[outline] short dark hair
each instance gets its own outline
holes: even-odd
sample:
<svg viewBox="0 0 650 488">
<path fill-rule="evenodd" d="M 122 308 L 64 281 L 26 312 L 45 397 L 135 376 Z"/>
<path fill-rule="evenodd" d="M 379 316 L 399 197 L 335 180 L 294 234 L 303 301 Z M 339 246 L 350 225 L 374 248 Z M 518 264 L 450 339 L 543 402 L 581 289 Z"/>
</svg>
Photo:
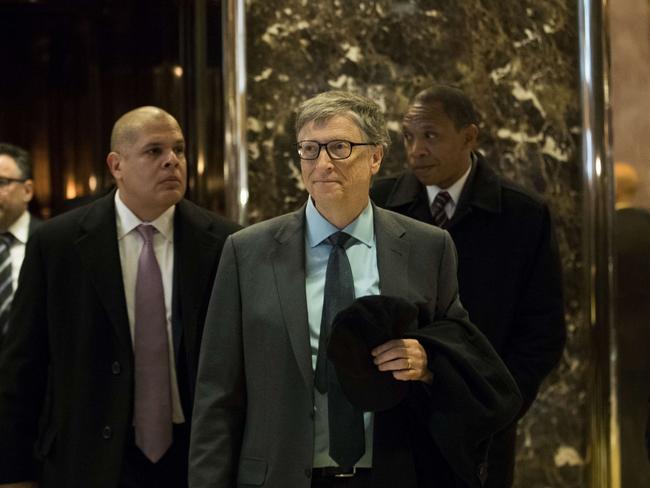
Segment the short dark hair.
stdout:
<svg viewBox="0 0 650 488">
<path fill-rule="evenodd" d="M 479 121 L 479 117 L 470 98 L 461 90 L 453 86 L 438 84 L 430 87 L 418 93 L 410 104 L 413 105 L 418 104 L 428 106 L 437 103 L 441 104 L 445 113 L 453 122 L 457 130 L 472 124 L 478 125 Z"/>
<path fill-rule="evenodd" d="M 0 155 L 7 155 L 14 159 L 22 178 L 28 179 L 32 179 L 32 164 L 30 155 L 28 151 L 12 144 L 6 143 L 0 143 Z"/>
</svg>

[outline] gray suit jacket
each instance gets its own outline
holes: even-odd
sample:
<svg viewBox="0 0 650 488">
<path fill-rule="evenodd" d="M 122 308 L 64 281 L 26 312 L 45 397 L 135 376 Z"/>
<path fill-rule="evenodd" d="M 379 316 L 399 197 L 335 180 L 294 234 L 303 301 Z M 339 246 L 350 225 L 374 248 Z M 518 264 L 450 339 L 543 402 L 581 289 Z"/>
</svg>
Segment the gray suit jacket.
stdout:
<svg viewBox="0 0 650 488">
<path fill-rule="evenodd" d="M 247 228 L 231 236 L 225 244 L 207 315 L 199 364 L 190 455 L 190 484 L 191 488 L 249 486 L 309 488 L 314 442 L 313 407 L 313 380 L 305 288 L 304 208 Z M 455 249 L 447 232 L 388 211 L 374 207 L 374 214 L 381 293 L 427 304 L 431 320 L 446 319 L 469 325 L 466 312 L 458 299 Z M 406 435 L 405 417 L 415 417 L 396 408 L 375 415 L 373 455 L 373 486 L 426 486 L 418 481 L 412 452 L 415 448 Z M 493 350 L 486 345 L 486 368 L 493 372 L 495 368 L 506 377 L 507 398 L 499 397 L 488 422 L 487 432 L 495 432 L 514 416 L 520 401 L 516 386 Z M 467 482 L 440 486 L 479 486 L 479 476 L 467 473 Z M 473 444 L 470 448 L 478 466 L 486 452 Z M 418 382 L 409 401 L 424 393 L 424 385 Z"/>
</svg>

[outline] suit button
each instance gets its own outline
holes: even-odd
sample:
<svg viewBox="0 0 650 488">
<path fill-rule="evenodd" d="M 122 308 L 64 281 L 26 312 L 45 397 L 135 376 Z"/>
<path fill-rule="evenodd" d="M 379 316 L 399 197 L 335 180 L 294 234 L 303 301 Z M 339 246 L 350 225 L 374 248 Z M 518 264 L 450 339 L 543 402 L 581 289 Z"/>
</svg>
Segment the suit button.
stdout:
<svg viewBox="0 0 650 488">
<path fill-rule="evenodd" d="M 487 463 L 484 462 L 479 464 L 477 474 L 482 485 L 483 484 L 484 484 L 488 477 L 488 467 Z"/>
<path fill-rule="evenodd" d="M 306 468 L 305 471 L 305 475 L 307 478 L 311 478 L 312 474 L 312 469 L 310 468 Z"/>
<path fill-rule="evenodd" d="M 111 426 L 104 426 L 104 428 L 102 430 L 102 435 L 103 439 L 107 440 L 111 438 L 112 436 L 112 429 L 109 427 Z"/>
<path fill-rule="evenodd" d="M 111 368 L 113 375 L 119 375 L 121 371 L 121 365 L 118 361 L 114 361 L 112 364 Z"/>
</svg>

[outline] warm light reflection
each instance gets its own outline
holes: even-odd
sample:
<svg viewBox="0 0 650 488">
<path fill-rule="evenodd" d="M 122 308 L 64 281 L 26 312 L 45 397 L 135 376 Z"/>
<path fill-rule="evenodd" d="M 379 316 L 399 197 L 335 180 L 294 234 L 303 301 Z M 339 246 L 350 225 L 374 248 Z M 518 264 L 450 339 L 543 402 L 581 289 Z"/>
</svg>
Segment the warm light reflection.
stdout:
<svg viewBox="0 0 650 488">
<path fill-rule="evenodd" d="M 96 190 L 97 186 L 97 178 L 94 176 L 96 175 L 91 175 L 88 180 L 88 187 L 90 191 L 90 192 L 94 192 Z"/>
<path fill-rule="evenodd" d="M 71 176 L 67 178 L 66 187 L 66 192 L 65 190 L 66 199 L 72 199 L 76 197 L 77 195 L 76 183 L 73 177 Z"/>
<path fill-rule="evenodd" d="M 199 176 L 203 175 L 205 171 L 205 160 L 203 154 L 199 154 L 197 160 L 197 172 Z"/>
<path fill-rule="evenodd" d="M 174 66 L 172 70 L 175 77 L 180 78 L 183 76 L 183 69 L 182 67 L 177 65 L 178 66 Z"/>
<path fill-rule="evenodd" d="M 241 207 L 245 207 L 247 205 L 249 197 L 249 193 L 247 189 L 241 189 L 240 192 L 240 198 L 239 198 Z"/>
</svg>

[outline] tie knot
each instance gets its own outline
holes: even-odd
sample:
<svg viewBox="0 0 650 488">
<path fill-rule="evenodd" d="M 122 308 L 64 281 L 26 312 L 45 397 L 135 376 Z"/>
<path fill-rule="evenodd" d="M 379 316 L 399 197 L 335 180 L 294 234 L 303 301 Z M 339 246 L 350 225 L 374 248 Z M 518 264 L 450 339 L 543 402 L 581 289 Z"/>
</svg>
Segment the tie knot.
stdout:
<svg viewBox="0 0 650 488">
<path fill-rule="evenodd" d="M 4 233 L 0 233 L 0 244 L 5 246 L 5 247 L 9 248 L 15 239 L 14 235 L 10 232 L 2 232 Z"/>
<path fill-rule="evenodd" d="M 353 242 L 349 239 L 352 237 L 348 234 L 340 231 L 329 236 L 327 239 L 331 246 L 336 247 L 340 247 L 344 249 Z"/>
<path fill-rule="evenodd" d="M 145 243 L 151 243 L 153 240 L 153 235 L 158 231 L 153 225 L 147 224 L 140 224 L 135 228 L 142 237 Z"/>
<path fill-rule="evenodd" d="M 435 206 L 439 206 L 443 207 L 448 203 L 451 201 L 451 197 L 449 193 L 445 191 L 440 191 L 436 196 L 434 199 L 433 204 Z"/>
</svg>

